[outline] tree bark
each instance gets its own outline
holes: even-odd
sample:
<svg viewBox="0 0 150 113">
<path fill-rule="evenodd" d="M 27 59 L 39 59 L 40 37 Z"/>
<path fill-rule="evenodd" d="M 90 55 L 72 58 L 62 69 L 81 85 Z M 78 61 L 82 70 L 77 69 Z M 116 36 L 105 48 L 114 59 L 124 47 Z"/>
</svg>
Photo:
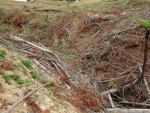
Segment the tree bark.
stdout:
<svg viewBox="0 0 150 113">
<path fill-rule="evenodd" d="M 147 60 L 148 46 L 148 41 L 150 33 L 150 30 L 146 29 L 145 39 L 145 43 L 144 56 L 143 62 L 142 73 L 139 79 L 140 82 L 143 81 L 145 76 L 144 76 L 146 65 Z"/>
</svg>

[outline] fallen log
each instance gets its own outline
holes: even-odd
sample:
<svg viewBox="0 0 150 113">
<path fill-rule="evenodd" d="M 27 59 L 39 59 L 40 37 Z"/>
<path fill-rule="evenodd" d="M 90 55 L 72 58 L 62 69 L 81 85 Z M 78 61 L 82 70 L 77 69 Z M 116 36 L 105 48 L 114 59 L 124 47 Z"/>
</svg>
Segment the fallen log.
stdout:
<svg viewBox="0 0 150 113">
<path fill-rule="evenodd" d="M 117 108 L 113 109 L 107 109 L 106 108 L 105 113 L 150 113 L 150 109 L 126 109 L 120 108 Z"/>
</svg>

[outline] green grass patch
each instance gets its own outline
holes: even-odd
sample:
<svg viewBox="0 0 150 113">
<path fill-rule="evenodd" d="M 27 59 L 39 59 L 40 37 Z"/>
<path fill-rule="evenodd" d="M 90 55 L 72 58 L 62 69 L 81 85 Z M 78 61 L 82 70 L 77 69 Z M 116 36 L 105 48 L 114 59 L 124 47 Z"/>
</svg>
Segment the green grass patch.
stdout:
<svg viewBox="0 0 150 113">
<path fill-rule="evenodd" d="M 18 85 L 24 84 L 24 80 L 19 77 L 21 76 L 17 74 L 14 74 L 10 75 L 3 75 L 3 77 L 1 77 L 5 80 L 6 84 L 7 82 L 10 86 L 11 82 L 11 78 L 16 81 Z"/>
<path fill-rule="evenodd" d="M 28 69 L 33 69 L 32 64 L 31 66 L 31 61 L 29 60 L 22 60 L 21 63 L 25 65 Z"/>
<path fill-rule="evenodd" d="M 10 75 L 3 75 L 2 77 L 5 81 L 7 83 L 10 85 L 11 85 Z"/>
<path fill-rule="evenodd" d="M 25 86 L 28 87 L 30 86 L 30 82 L 27 78 L 25 81 Z"/>
<path fill-rule="evenodd" d="M 62 98 L 67 98 L 67 95 L 63 94 L 59 92 L 55 93 L 58 94 L 61 98 L 64 97 Z"/>
<path fill-rule="evenodd" d="M 0 50 L 0 59 L 5 59 L 5 54 L 6 54 L 5 50 Z"/>
<path fill-rule="evenodd" d="M 24 80 L 19 78 L 17 81 L 18 85 L 24 84 Z"/>
<path fill-rule="evenodd" d="M 18 85 L 24 84 L 24 80 L 19 77 L 21 76 L 17 74 L 14 74 L 10 75 L 11 78 L 16 81 Z"/>
<path fill-rule="evenodd" d="M 35 94 L 35 97 L 38 98 L 39 98 L 40 95 L 39 94 Z"/>
<path fill-rule="evenodd" d="M 35 72 L 36 71 L 31 71 L 30 73 L 33 79 L 35 79 L 39 80 L 40 79 L 40 75 Z"/>
<path fill-rule="evenodd" d="M 5 42 L 4 44 L 5 46 L 9 46 L 11 44 L 9 42 Z"/>
<path fill-rule="evenodd" d="M 20 78 L 20 75 L 16 74 L 12 74 L 14 75 L 10 75 L 11 78 L 16 81 Z"/>
</svg>

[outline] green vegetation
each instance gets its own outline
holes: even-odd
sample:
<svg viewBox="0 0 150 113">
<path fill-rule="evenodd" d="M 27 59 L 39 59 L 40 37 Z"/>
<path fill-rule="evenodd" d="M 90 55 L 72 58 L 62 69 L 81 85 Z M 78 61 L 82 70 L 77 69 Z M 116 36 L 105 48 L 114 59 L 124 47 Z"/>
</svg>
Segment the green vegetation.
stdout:
<svg viewBox="0 0 150 113">
<path fill-rule="evenodd" d="M 55 102 L 56 101 L 55 98 L 51 97 L 52 101 Z"/>
<path fill-rule="evenodd" d="M 51 87 L 52 88 L 48 88 L 53 92 L 54 92 L 55 88 Z"/>
<path fill-rule="evenodd" d="M 35 97 L 38 98 L 39 98 L 40 95 L 39 94 L 35 94 Z"/>
<path fill-rule="evenodd" d="M 22 79 L 20 79 L 20 75 L 16 74 L 11 74 L 13 75 L 3 75 L 3 77 L 1 77 L 5 80 L 6 84 L 7 82 L 10 86 L 11 82 L 10 78 L 11 78 L 16 81 L 18 85 L 24 84 L 24 80 Z"/>
<path fill-rule="evenodd" d="M 14 67 L 17 68 L 18 67 L 15 63 Z"/>
<path fill-rule="evenodd" d="M 30 82 L 27 78 L 25 81 L 25 85 L 26 87 L 30 86 Z"/>
<path fill-rule="evenodd" d="M 3 75 L 5 75 L 5 71 L 4 70 L 0 70 L 0 73 Z"/>
<path fill-rule="evenodd" d="M 23 69 L 24 69 L 24 68 L 23 64 L 19 63 L 18 66 Z"/>
<path fill-rule="evenodd" d="M 49 84 L 44 86 L 46 88 L 48 88 L 52 86 L 56 86 L 56 83 L 53 81 L 45 79 L 42 80 L 46 82 L 46 83 L 50 83 Z M 52 90 L 54 89 L 49 89 Z"/>
<path fill-rule="evenodd" d="M 20 79 L 20 75 L 16 74 L 11 75 L 9 76 L 18 83 L 18 85 L 24 84 L 24 80 L 22 79 Z"/>
<path fill-rule="evenodd" d="M 84 34 L 80 34 L 80 36 L 85 37 L 85 35 Z"/>
<path fill-rule="evenodd" d="M 116 85 L 118 86 L 116 87 L 121 89 L 122 87 L 120 85 Z"/>
<path fill-rule="evenodd" d="M 69 54 L 70 57 L 77 58 L 77 56 L 73 54 Z"/>
<path fill-rule="evenodd" d="M 11 44 L 9 42 L 5 42 L 4 44 L 5 46 L 9 46 Z"/>
<path fill-rule="evenodd" d="M 20 78 L 20 75 L 14 74 L 9 76 L 11 77 L 11 78 L 16 81 Z"/>
<path fill-rule="evenodd" d="M 135 18 L 130 18 L 136 20 L 136 22 L 145 28 L 148 29 L 150 28 L 150 20 L 146 20 Z"/>
<path fill-rule="evenodd" d="M 5 59 L 5 54 L 6 54 L 5 50 L 0 50 L 0 59 Z"/>
<path fill-rule="evenodd" d="M 111 87 L 115 85 L 116 84 L 112 81 L 110 81 L 108 86 Z"/>
<path fill-rule="evenodd" d="M 13 57 L 14 56 L 10 56 L 8 57 L 12 59 Z"/>
<path fill-rule="evenodd" d="M 24 84 L 24 80 L 19 78 L 17 81 L 18 85 Z"/>
<path fill-rule="evenodd" d="M 11 84 L 10 75 L 3 75 L 3 77 L 2 77 L 5 81 L 7 83 L 10 85 Z"/>
<path fill-rule="evenodd" d="M 110 55 L 108 55 L 107 57 L 108 61 L 110 59 Z"/>
<path fill-rule="evenodd" d="M 65 95 L 59 92 L 55 93 L 58 94 L 61 98 L 64 97 L 62 98 L 67 98 L 67 95 Z"/>
<path fill-rule="evenodd" d="M 145 37 L 144 35 L 145 40 L 144 47 L 145 45 L 144 52 L 144 56 L 142 70 L 141 75 L 138 80 L 138 85 L 141 81 L 145 81 L 144 80 L 145 75 L 144 75 L 146 68 L 145 70 L 147 61 L 148 53 L 149 40 L 150 30 L 150 20 L 146 20 L 135 18 L 132 19 L 136 20 L 137 23 L 141 25 L 141 26 L 145 28 L 146 32 L 145 33 Z"/>
<path fill-rule="evenodd" d="M 40 75 L 35 72 L 36 71 L 31 71 L 30 73 L 33 79 L 35 79 L 39 80 L 40 79 Z"/>
<path fill-rule="evenodd" d="M 31 61 L 29 60 L 23 60 L 21 61 L 23 65 L 24 64 L 28 69 L 33 69 L 32 64 L 31 66 Z"/>
</svg>

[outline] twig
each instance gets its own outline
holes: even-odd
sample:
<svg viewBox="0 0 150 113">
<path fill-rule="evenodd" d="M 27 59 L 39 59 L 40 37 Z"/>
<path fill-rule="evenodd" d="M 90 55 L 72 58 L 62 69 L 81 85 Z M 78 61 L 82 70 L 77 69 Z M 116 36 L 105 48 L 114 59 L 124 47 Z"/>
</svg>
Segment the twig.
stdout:
<svg viewBox="0 0 150 113">
<path fill-rule="evenodd" d="M 112 89 L 107 91 L 101 92 L 101 94 L 106 95 L 112 93 L 118 92 L 120 90 L 118 89 Z M 122 87 L 124 87 L 124 89 L 125 89 L 131 86 L 133 84 L 128 84 Z M 132 83 L 134 84 L 139 80 L 137 79 Z"/>
<path fill-rule="evenodd" d="M 103 30 L 101 29 L 95 33 L 92 37 L 93 38 L 94 38 Z"/>
<path fill-rule="evenodd" d="M 146 88 L 148 92 L 149 97 L 150 99 L 150 91 L 146 78 L 144 76 L 144 83 Z M 139 67 L 140 73 L 142 73 L 142 69 L 140 65 Z"/>
<path fill-rule="evenodd" d="M 40 99 L 34 96 L 31 96 L 31 98 L 34 98 L 44 105 L 47 109 L 49 109 Z"/>
<path fill-rule="evenodd" d="M 137 68 L 133 69 L 132 71 L 128 76 L 125 82 L 125 84 L 131 75 Z"/>
<path fill-rule="evenodd" d="M 39 67 L 43 69 L 44 70 L 46 70 L 46 67 L 45 67 L 41 64 L 35 59 L 33 59 L 36 64 L 40 66 Z"/>
<path fill-rule="evenodd" d="M 137 68 L 140 64 L 138 65 L 133 67 L 127 70 L 126 70 L 118 75 L 117 77 L 121 76 L 122 75 L 128 74 L 131 69 Z"/>
<path fill-rule="evenodd" d="M 113 109 L 114 107 L 115 109 L 115 106 L 112 99 L 110 94 L 108 94 L 108 96 L 110 103 Z"/>
<path fill-rule="evenodd" d="M 124 32 L 127 32 L 136 28 L 137 27 L 139 26 L 137 26 L 132 28 L 131 28 L 123 30 L 124 31 L 121 31 L 114 33 L 103 36 L 103 37 L 101 38 L 106 37 L 114 35 L 118 35 Z"/>
<path fill-rule="evenodd" d="M 53 65 L 54 65 L 61 76 L 63 76 L 63 75 L 56 64 L 52 61 L 51 61 Z"/>
</svg>

